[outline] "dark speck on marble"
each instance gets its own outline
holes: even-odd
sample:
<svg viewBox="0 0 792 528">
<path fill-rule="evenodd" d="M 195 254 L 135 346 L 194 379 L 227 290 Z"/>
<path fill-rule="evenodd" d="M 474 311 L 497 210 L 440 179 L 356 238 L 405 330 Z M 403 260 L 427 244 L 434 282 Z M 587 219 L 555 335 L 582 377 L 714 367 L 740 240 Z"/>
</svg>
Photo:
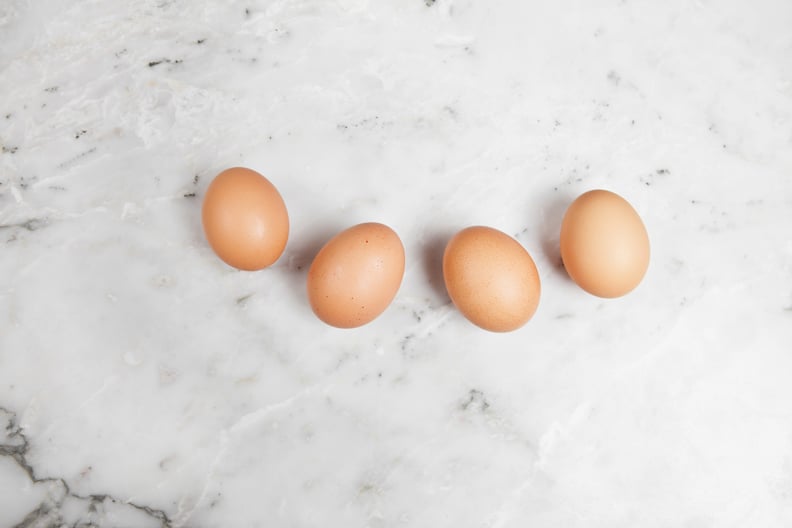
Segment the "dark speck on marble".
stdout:
<svg viewBox="0 0 792 528">
<path fill-rule="evenodd" d="M 647 187 L 651 185 L 655 182 L 655 176 L 659 176 L 662 177 L 666 176 L 670 174 L 670 170 L 663 168 L 659 169 L 656 169 L 654 173 L 649 173 L 648 175 L 640 177 L 640 181 L 644 183 Z"/>
<path fill-rule="evenodd" d="M 338 130 L 345 130 L 353 128 L 356 129 L 358 128 L 371 129 L 378 127 L 384 128 L 393 124 L 391 121 L 380 121 L 380 116 L 376 115 L 369 118 L 365 118 L 353 123 L 346 124 L 342 123 L 337 124 L 336 126 Z"/>
<path fill-rule="evenodd" d="M 32 218 L 19 226 L 23 227 L 29 231 L 37 231 L 43 227 L 44 227 L 50 222 L 45 218 Z"/>
<path fill-rule="evenodd" d="M 460 405 L 460 409 L 464 411 L 473 410 L 481 412 L 486 412 L 491 406 L 487 400 L 483 392 L 477 389 L 471 389 L 466 397 Z"/>
<path fill-rule="evenodd" d="M 207 39 L 206 38 L 202 38 L 195 41 L 196 44 L 199 45 L 203 44 L 205 43 Z"/>
<path fill-rule="evenodd" d="M 19 227 L 23 228 L 28 231 L 32 232 L 40 229 L 48 224 L 48 220 L 45 218 L 33 218 L 23 222 L 12 224 L 0 224 L 0 229 Z"/>
<path fill-rule="evenodd" d="M 45 92 L 52 93 L 56 92 L 59 90 L 59 86 L 55 85 L 44 89 Z"/>
<path fill-rule="evenodd" d="M 210 509 L 215 507 L 220 501 L 221 493 L 217 493 L 218 497 L 212 500 L 209 506 Z"/>
<path fill-rule="evenodd" d="M 97 151 L 96 146 L 89 149 L 63 162 L 58 165 L 58 168 L 64 168 L 81 159 Z"/>
<path fill-rule="evenodd" d="M 159 59 L 161 60 L 157 60 L 148 62 L 148 67 L 152 68 L 164 63 L 169 64 L 179 64 L 183 62 L 183 60 L 181 59 L 177 59 L 173 60 L 169 59 Z"/>
<path fill-rule="evenodd" d="M 247 302 L 253 295 L 253 293 L 251 293 L 240 297 L 236 299 L 236 304 L 240 306 L 244 306 Z"/>
<path fill-rule="evenodd" d="M 185 193 L 183 196 L 186 198 L 194 198 L 196 195 L 196 193 L 192 192 L 190 193 Z"/>
</svg>

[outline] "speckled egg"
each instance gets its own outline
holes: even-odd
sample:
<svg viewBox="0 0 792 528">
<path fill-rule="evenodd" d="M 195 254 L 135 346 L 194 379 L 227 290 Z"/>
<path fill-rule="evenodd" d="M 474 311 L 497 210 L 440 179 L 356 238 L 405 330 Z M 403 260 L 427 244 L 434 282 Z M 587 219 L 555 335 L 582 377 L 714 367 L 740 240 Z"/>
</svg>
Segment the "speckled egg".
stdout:
<svg viewBox="0 0 792 528">
<path fill-rule="evenodd" d="M 522 327 L 534 314 L 538 306 L 541 290 L 539 275 L 533 259 L 520 243 L 505 233 L 489 227 L 475 226 L 464 229 L 451 238 L 446 247 L 443 258 L 443 274 L 448 294 L 455 305 L 466 318 L 483 329 L 495 332 L 508 332 Z"/>
<path fill-rule="evenodd" d="M 391 228 L 379 223 L 363 223 L 343 231 L 330 240 L 317 254 L 310 268 L 307 279 L 307 291 L 310 304 L 317 317 L 329 325 L 340 328 L 353 328 L 367 324 L 383 313 L 393 300 L 401 284 L 405 267 L 405 254 L 401 240 Z"/>
</svg>

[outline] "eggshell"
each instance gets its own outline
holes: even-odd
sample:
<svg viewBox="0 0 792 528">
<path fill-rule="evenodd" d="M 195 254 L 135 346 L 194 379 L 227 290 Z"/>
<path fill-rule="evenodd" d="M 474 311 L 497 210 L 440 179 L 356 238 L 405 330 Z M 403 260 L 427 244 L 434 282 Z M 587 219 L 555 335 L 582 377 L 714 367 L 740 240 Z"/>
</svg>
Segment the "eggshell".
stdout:
<svg viewBox="0 0 792 528">
<path fill-rule="evenodd" d="M 604 190 L 592 190 L 578 197 L 568 208 L 562 222 L 560 237 L 560 246 L 563 263 L 570 277 L 584 290 L 599 297 L 610 298 L 623 296 L 639 285 L 647 270 L 650 258 L 650 247 L 647 231 L 639 215 L 627 201 L 615 193 Z"/>
<path fill-rule="evenodd" d="M 381 314 L 390 304 L 398 291 L 404 274 L 405 262 L 404 248 L 397 234 L 390 227 L 377 223 L 363 223 L 345 230 L 335 236 L 317 254 L 310 268 L 307 279 L 307 290 L 310 304 L 315 314 L 328 325 L 340 328 L 354 328 L 369 323 Z"/>
<path fill-rule="evenodd" d="M 207 240 L 214 251 L 225 263 L 242 270 L 258 270 L 273 264 L 283 252 L 287 242 L 289 231 L 289 219 L 284 201 L 275 186 L 261 174 L 248 168 L 236 167 L 223 171 L 211 182 L 205 194 L 202 211 L 202 223 Z"/>
<path fill-rule="evenodd" d="M 466 318 L 483 329 L 495 332 L 508 332 L 522 327 L 534 314 L 538 306 L 541 292 L 540 280 L 534 261 L 521 244 L 507 234 L 489 227 L 475 226 L 464 229 L 451 238 L 446 247 L 443 258 L 443 274 L 448 293 L 452 301 Z"/>
</svg>

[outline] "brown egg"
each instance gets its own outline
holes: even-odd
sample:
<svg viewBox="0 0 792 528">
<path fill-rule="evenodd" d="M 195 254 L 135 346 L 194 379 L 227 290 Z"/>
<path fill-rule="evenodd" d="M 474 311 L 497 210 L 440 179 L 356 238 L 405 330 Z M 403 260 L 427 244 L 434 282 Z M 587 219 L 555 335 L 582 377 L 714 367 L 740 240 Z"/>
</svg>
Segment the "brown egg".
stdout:
<svg viewBox="0 0 792 528">
<path fill-rule="evenodd" d="M 258 270 L 273 264 L 281 255 L 286 245 L 289 232 L 289 218 L 284 201 L 272 183 L 260 174 L 250 169 L 237 167 L 224 170 L 211 182 L 204 197 L 202 213 L 203 228 L 208 242 L 216 254 L 226 263 L 241 270 Z"/>
<path fill-rule="evenodd" d="M 617 194 L 603 190 L 592 190 L 578 197 L 568 208 L 562 222 L 560 237 L 560 246 L 563 263 L 570 277 L 584 290 L 599 297 L 610 298 L 622 296 L 633 290 L 641 281 L 647 270 L 650 257 L 650 248 L 648 234 L 640 217 L 629 203 Z"/>
<path fill-rule="evenodd" d="M 532 317 L 538 306 L 541 291 L 540 280 L 534 261 L 521 244 L 507 234 L 489 227 L 476 226 L 464 229 L 451 238 L 446 247 L 443 258 L 443 274 L 448 293 L 452 301 L 466 318 L 483 329 L 495 332 L 508 332 L 521 327 Z"/>
<path fill-rule="evenodd" d="M 362 326 L 379 316 L 389 305 L 398 291 L 404 274 L 405 262 L 404 248 L 397 234 L 390 227 L 377 223 L 363 223 L 345 230 L 335 236 L 317 254 L 309 270 L 307 281 L 307 290 L 310 304 L 315 314 L 326 323 L 337 328 L 352 328 Z"/>
</svg>

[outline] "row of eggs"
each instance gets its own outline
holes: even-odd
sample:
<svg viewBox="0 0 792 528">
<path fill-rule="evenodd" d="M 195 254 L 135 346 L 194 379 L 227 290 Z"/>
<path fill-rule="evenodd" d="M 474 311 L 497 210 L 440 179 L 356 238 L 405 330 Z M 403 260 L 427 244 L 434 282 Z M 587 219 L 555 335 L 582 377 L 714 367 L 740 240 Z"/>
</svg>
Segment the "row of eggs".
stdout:
<svg viewBox="0 0 792 528">
<path fill-rule="evenodd" d="M 539 275 L 533 259 L 518 241 L 506 234 L 490 227 L 475 226 L 463 229 L 449 240 L 443 256 L 443 277 L 450 298 L 464 316 L 479 327 L 494 332 L 512 331 L 524 325 L 536 312 L 541 292 Z M 375 319 L 388 307 L 400 287 L 405 267 L 405 255 L 402 241 L 390 227 L 377 223 L 363 223 L 344 230 L 327 242 L 314 258 L 307 276 L 307 293 L 312 310 L 324 323 L 341 328 L 359 327 Z M 581 195 L 568 207 L 562 222 L 560 237 L 561 255 L 565 269 L 579 286 L 593 295 L 609 298 L 625 295 L 641 282 L 649 263 L 649 239 L 643 223 L 631 205 L 617 194 L 603 190 L 592 190 Z M 285 203 L 275 186 L 262 175 L 248 168 L 236 167 L 221 172 L 209 185 L 203 201 L 202 221 L 206 238 L 216 254 L 229 265 L 242 270 L 258 270 L 272 265 L 284 251 L 289 233 L 289 219 Z"/>
</svg>

